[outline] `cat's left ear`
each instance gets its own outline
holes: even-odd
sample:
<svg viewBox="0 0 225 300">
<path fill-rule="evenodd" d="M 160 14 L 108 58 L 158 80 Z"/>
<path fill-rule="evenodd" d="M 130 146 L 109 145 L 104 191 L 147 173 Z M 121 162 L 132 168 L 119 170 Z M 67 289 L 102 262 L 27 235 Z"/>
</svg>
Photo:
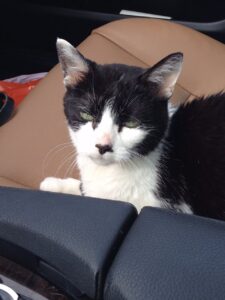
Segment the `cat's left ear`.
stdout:
<svg viewBox="0 0 225 300">
<path fill-rule="evenodd" d="M 78 82 L 83 76 L 88 73 L 90 67 L 89 63 L 79 51 L 68 42 L 65 40 L 58 38 L 56 43 L 58 56 L 63 72 L 64 78 L 64 83 L 66 87 L 72 86 Z"/>
<path fill-rule="evenodd" d="M 146 71 L 142 76 L 142 79 L 149 82 L 149 83 L 153 83 L 156 90 L 160 97 L 167 98 L 167 99 L 171 97 L 173 93 L 174 89 L 182 68 L 183 58 L 183 54 L 179 52 L 178 53 L 174 53 L 166 57 L 159 62 L 154 66 Z"/>
</svg>

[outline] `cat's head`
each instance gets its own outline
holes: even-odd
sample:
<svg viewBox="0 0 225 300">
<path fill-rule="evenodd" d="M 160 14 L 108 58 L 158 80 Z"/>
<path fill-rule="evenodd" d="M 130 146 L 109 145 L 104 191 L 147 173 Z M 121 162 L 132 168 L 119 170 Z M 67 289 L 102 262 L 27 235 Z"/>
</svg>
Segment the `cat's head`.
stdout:
<svg viewBox="0 0 225 300">
<path fill-rule="evenodd" d="M 76 148 L 79 155 L 86 156 L 90 158 L 98 164 L 107 164 L 124 162 L 133 158 L 147 155 L 156 148 L 160 141 L 163 137 L 168 124 L 168 112 L 167 103 L 172 94 L 182 66 L 183 56 L 181 53 L 175 53 L 168 56 L 151 68 L 144 69 L 137 67 L 116 64 L 100 65 L 93 62 L 85 58 L 70 44 L 62 39 L 57 39 L 57 45 L 58 55 L 63 71 L 66 90 L 64 98 L 64 108 L 72 141 Z"/>
</svg>

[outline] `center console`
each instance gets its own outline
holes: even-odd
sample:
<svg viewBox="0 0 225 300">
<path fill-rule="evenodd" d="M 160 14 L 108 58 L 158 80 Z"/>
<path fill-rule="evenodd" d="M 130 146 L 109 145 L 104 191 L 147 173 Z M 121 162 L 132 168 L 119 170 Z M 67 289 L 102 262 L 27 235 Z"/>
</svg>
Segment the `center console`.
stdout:
<svg viewBox="0 0 225 300">
<path fill-rule="evenodd" d="M 225 275 L 225 258 L 224 254 L 225 236 L 225 222 L 152 208 L 144 208 L 138 217 L 134 207 L 126 203 L 114 201 L 27 190 L 7 188 L 0 188 L 0 300 L 138 300 L 152 299 L 157 300 L 219 299 L 224 299 L 225 289 L 224 281 Z"/>
</svg>

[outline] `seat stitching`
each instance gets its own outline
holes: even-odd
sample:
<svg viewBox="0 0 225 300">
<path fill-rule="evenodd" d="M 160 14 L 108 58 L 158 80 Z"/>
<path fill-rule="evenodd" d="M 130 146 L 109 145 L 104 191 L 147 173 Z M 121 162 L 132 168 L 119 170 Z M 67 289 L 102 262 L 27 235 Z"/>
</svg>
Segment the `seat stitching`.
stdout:
<svg viewBox="0 0 225 300">
<path fill-rule="evenodd" d="M 2 178 L 8 180 L 10 182 L 15 183 L 24 187 L 31 188 L 30 186 L 26 185 L 23 183 L 17 181 L 13 179 L 11 179 L 5 176 L 0 176 L 0 178 Z"/>
<path fill-rule="evenodd" d="M 106 35 L 95 30 L 92 33 L 92 35 L 96 34 L 103 37 L 107 40 L 109 41 L 125 52 L 131 56 L 135 58 L 141 62 L 145 65 L 149 67 L 149 66 L 146 62 L 139 58 L 135 55 L 120 45 L 115 41 L 111 39 L 107 36 Z M 191 95 L 198 98 L 198 96 L 194 94 L 195 93 L 189 91 L 189 90 L 185 88 L 179 83 L 175 84 Z"/>
</svg>

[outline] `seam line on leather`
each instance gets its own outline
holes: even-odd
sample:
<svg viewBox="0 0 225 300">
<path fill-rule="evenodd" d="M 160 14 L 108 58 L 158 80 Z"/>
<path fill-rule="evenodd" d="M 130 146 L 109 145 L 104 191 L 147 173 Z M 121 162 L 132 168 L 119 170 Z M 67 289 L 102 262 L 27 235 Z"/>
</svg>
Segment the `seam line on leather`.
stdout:
<svg viewBox="0 0 225 300">
<path fill-rule="evenodd" d="M 103 33 L 101 32 L 96 31 L 98 30 L 94 30 L 92 33 L 93 36 L 95 34 L 101 36 L 115 45 L 131 56 L 138 60 L 148 67 L 152 67 L 150 66 L 145 62 L 141 59 L 137 57 L 137 56 L 130 52 L 126 49 L 124 48 L 115 41 L 111 39 Z M 200 97 L 196 95 L 192 92 L 191 92 L 185 88 L 179 83 L 175 84 L 184 90 L 184 91 L 197 98 Z"/>
<path fill-rule="evenodd" d="M 6 180 L 7 181 L 18 184 L 19 185 L 23 188 L 24 186 L 24 188 L 28 188 L 32 189 L 32 187 L 28 186 L 13 179 L 9 179 L 9 178 L 4 176 L 0 176 L 0 180 L 1 178 Z"/>
</svg>

